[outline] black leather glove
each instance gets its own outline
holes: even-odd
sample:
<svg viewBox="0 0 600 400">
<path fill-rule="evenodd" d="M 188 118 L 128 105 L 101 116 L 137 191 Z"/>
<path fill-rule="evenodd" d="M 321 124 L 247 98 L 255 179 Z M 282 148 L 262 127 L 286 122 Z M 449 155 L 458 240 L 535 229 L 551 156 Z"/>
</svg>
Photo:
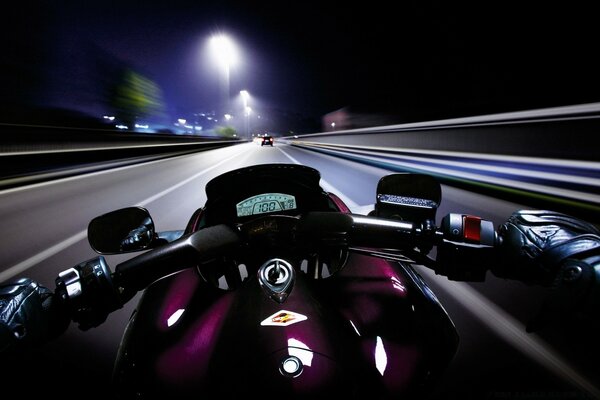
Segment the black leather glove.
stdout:
<svg viewBox="0 0 600 400">
<path fill-rule="evenodd" d="M 521 210 L 512 214 L 510 218 L 498 228 L 498 236 L 500 243 L 495 265 L 491 267 L 493 274 L 501 278 L 516 279 L 529 284 L 552 285 L 563 261 L 569 258 L 581 259 L 594 254 L 600 254 L 600 230 L 594 225 L 582 220 L 560 213 L 542 210 Z"/>
<path fill-rule="evenodd" d="M 0 352 L 36 346 L 42 344 L 64 332 L 69 323 L 68 314 L 54 296 L 52 291 L 27 278 L 23 278 L 13 282 L 0 284 Z"/>
<path fill-rule="evenodd" d="M 596 226 L 576 218 L 560 213 L 540 210 L 536 211 L 521 210 L 514 213 L 497 231 L 500 242 L 496 263 L 492 269 L 494 275 L 505 278 L 516 279 L 529 284 L 537 284 L 549 287 L 550 291 L 539 312 L 528 324 L 527 331 L 531 332 L 539 330 L 550 323 L 565 317 L 579 317 L 590 318 L 599 323 L 598 314 L 600 307 L 600 231 Z"/>
</svg>

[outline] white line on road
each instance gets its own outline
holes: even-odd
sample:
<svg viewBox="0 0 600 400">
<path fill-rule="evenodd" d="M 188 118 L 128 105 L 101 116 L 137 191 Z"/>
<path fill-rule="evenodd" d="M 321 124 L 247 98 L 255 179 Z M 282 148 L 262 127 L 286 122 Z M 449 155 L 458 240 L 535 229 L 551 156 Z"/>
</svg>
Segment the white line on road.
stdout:
<svg viewBox="0 0 600 400">
<path fill-rule="evenodd" d="M 424 268 L 419 273 L 428 276 L 446 292 L 501 338 L 551 372 L 583 390 L 594 398 L 600 398 L 600 390 L 582 376 L 564 360 L 547 344 L 533 334 L 526 333 L 525 328 L 522 324 L 480 293 L 465 283 L 448 280 L 435 275 L 434 271 Z"/>
<path fill-rule="evenodd" d="M 225 159 L 210 167 L 205 169 L 190 177 L 148 198 L 137 204 L 140 206 L 144 206 L 158 199 L 186 184 L 204 174 L 239 156 L 240 152 L 232 156 Z M 246 152 L 245 157 L 237 161 L 240 162 L 249 156 L 250 153 Z"/>
<path fill-rule="evenodd" d="M 0 283 L 8 280 L 25 271 L 33 266 L 54 255 L 83 239 L 87 238 L 87 229 L 77 233 L 66 239 L 15 265 L 0 272 Z M 139 206 L 144 206 L 173 191 L 189 182 L 226 163 L 239 156 L 240 151 L 232 156 L 225 159 L 199 172 L 179 183 L 169 188 L 138 203 Z M 88 177 L 95 174 L 84 175 Z M 115 169 L 120 170 L 121 168 Z"/>
<path fill-rule="evenodd" d="M 137 164 L 127 165 L 109 169 L 91 172 L 80 175 L 71 176 L 27 185 L 1 190 L 0 195 L 2 195 L 44 187 L 82 179 L 86 179 L 91 177 L 133 168 L 169 161 L 171 159 L 161 159 Z M 77 169 L 73 170 L 77 172 Z"/>
<path fill-rule="evenodd" d="M 23 272 L 33 266 L 56 254 L 81 240 L 86 238 L 87 234 L 87 230 L 84 230 L 37 254 L 5 270 L 0 273 L 0 282 L 3 282 L 12 278 L 16 275 Z"/>
<path fill-rule="evenodd" d="M 326 191 L 335 193 L 349 208 L 354 209 L 359 208 L 359 205 L 328 182 L 321 178 L 321 185 Z M 302 165 L 299 161 L 294 158 L 280 148 L 277 148 L 294 163 Z"/>
</svg>

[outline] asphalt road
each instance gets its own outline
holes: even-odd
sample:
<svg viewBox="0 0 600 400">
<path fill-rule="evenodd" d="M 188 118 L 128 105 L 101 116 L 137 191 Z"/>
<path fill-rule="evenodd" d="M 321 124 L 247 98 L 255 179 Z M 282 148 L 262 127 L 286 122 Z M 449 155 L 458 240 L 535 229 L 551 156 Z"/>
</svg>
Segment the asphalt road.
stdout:
<svg viewBox="0 0 600 400">
<path fill-rule="evenodd" d="M 87 224 L 93 217 L 118 208 L 141 204 L 151 212 L 158 230 L 183 229 L 190 215 L 205 202 L 204 186 L 212 178 L 226 171 L 258 163 L 300 163 L 320 169 L 324 189 L 336 192 L 351 207 L 366 209 L 375 202 L 375 191 L 378 180 L 389 171 L 279 144 L 269 148 L 250 143 L 201 153 L 72 177 L 24 187 L 0 191 L 0 272 L 0 281 L 27 275 L 52 289 L 58 272 L 96 255 L 89 247 L 85 235 Z M 466 398 L 481 399 L 563 399 L 600 398 L 600 372 L 597 341 L 585 326 L 556 326 L 536 334 L 526 334 L 524 325 L 538 308 L 545 290 L 489 277 L 485 283 L 469 284 L 452 282 L 423 268 L 417 268 L 445 306 L 461 335 L 459 351 L 445 377 L 432 392 L 432 399 Z M 0 362 L 0 381 L 13 382 L 18 379 L 31 383 L 29 393 L 62 393 L 85 383 L 89 385 L 88 395 L 105 395 L 112 365 L 122 333 L 137 298 L 122 309 L 112 314 L 102 326 L 83 332 L 72 325 L 65 335 L 44 347 L 27 354 L 21 359 L 6 358 Z M 504 221 L 513 211 L 528 206 L 501 201 L 443 185 L 443 199 L 437 219 L 450 212 L 474 214 L 498 223 Z M 107 261 L 113 267 L 127 256 L 108 256 Z"/>
</svg>

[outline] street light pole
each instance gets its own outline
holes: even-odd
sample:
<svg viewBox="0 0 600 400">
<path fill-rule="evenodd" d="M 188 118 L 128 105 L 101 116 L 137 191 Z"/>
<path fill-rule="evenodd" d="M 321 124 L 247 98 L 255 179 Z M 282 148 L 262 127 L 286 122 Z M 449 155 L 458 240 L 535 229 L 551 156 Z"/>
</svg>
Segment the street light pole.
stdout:
<svg viewBox="0 0 600 400">
<path fill-rule="evenodd" d="M 221 100 L 222 114 L 228 113 L 230 92 L 230 71 L 231 65 L 236 61 L 236 51 L 233 43 L 226 35 L 219 34 L 211 38 L 211 44 L 218 62 L 223 67 L 222 88 L 221 94 L 222 98 Z"/>
<path fill-rule="evenodd" d="M 244 108 L 244 113 L 246 121 L 246 136 L 249 141 L 250 141 L 249 127 L 249 117 L 251 109 L 248 105 L 249 94 L 247 90 L 243 90 L 239 92 L 241 96 L 242 96 Z"/>
<path fill-rule="evenodd" d="M 246 134 L 248 138 L 248 140 L 250 140 L 249 125 L 249 119 L 252 109 L 248 106 L 245 107 L 246 121 Z"/>
</svg>

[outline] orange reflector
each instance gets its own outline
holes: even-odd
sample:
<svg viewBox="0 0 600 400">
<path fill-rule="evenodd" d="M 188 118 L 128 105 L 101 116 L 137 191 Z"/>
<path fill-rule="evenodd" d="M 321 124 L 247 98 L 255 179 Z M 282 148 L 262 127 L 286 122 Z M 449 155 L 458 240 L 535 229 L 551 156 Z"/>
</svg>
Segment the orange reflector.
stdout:
<svg viewBox="0 0 600 400">
<path fill-rule="evenodd" d="M 481 238 L 481 218 L 472 216 L 465 215 L 463 218 L 463 223 L 464 239 L 470 241 L 474 241 L 479 243 Z"/>
</svg>

